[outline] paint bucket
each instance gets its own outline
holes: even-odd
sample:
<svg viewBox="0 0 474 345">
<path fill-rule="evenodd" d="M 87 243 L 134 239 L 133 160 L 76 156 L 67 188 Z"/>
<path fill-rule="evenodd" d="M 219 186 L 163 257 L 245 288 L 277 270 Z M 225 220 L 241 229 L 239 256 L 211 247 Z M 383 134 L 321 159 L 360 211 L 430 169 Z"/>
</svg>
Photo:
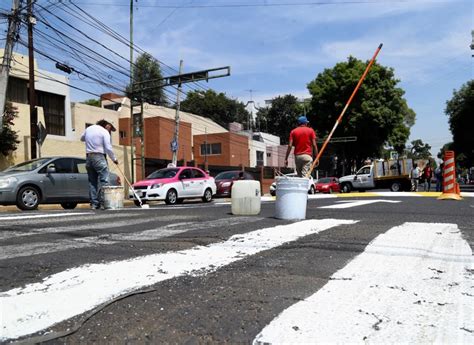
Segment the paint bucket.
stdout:
<svg viewBox="0 0 474 345">
<path fill-rule="evenodd" d="M 102 188 L 103 192 L 104 208 L 107 209 L 119 209 L 123 208 L 124 190 L 122 186 L 105 186 L 103 187 Z"/>
<path fill-rule="evenodd" d="M 307 202 L 308 198 L 308 189 L 309 179 L 307 178 L 280 176 L 276 178 L 276 191 L 275 218 L 288 220 L 305 219 L 306 215 Z"/>
<path fill-rule="evenodd" d="M 231 196 L 232 214 L 237 215 L 259 215 L 261 208 L 261 190 L 259 181 L 249 180 L 238 180 L 233 183 L 231 191 Z"/>
</svg>

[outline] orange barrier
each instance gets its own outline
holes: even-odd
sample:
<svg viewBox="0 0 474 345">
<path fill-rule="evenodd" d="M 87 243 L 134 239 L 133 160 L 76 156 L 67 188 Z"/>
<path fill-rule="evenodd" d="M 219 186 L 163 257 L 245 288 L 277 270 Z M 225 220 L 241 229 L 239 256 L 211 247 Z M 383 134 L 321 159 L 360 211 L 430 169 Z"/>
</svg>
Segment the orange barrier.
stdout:
<svg viewBox="0 0 474 345">
<path fill-rule="evenodd" d="M 443 191 L 439 198 L 437 199 L 441 200 L 462 200 L 458 183 L 456 182 L 455 159 L 455 155 L 454 151 L 445 151 L 444 157 L 443 180 Z"/>
</svg>

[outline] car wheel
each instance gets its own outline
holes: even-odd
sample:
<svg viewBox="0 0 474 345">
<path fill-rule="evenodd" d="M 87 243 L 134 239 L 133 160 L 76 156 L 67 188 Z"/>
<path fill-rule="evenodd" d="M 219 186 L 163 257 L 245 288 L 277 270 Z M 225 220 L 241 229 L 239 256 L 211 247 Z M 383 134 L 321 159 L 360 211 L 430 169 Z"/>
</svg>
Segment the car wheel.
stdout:
<svg viewBox="0 0 474 345">
<path fill-rule="evenodd" d="M 209 188 L 207 188 L 204 193 L 204 194 L 202 198 L 203 202 L 211 202 L 212 200 L 212 190 Z"/>
<path fill-rule="evenodd" d="M 393 182 L 391 185 L 390 190 L 394 192 L 397 192 L 401 190 L 401 184 L 398 182 Z"/>
<path fill-rule="evenodd" d="M 310 187 L 309 194 L 313 195 L 314 193 L 315 195 L 315 188 L 313 185 Z"/>
<path fill-rule="evenodd" d="M 77 204 L 78 203 L 70 202 L 64 202 L 66 203 L 61 203 L 61 205 L 63 208 L 64 209 L 69 210 L 67 209 L 72 209 L 76 208 Z"/>
<path fill-rule="evenodd" d="M 169 205 L 173 205 L 177 204 L 178 200 L 178 196 L 176 190 L 174 189 L 169 189 L 166 195 L 165 203 Z"/>
<path fill-rule="evenodd" d="M 27 186 L 20 189 L 17 195 L 17 200 L 16 204 L 19 209 L 24 210 L 33 210 L 37 209 L 38 206 L 40 201 L 40 194 L 37 188 L 31 186 Z"/>
<path fill-rule="evenodd" d="M 342 192 L 345 193 L 350 193 L 352 189 L 352 186 L 348 183 L 344 183 L 342 186 Z"/>
</svg>

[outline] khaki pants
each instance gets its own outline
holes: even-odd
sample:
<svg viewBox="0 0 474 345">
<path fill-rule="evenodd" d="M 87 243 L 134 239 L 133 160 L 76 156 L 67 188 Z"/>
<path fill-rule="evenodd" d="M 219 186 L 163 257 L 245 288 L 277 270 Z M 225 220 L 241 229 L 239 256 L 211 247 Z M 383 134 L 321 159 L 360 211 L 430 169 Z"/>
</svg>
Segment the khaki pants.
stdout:
<svg viewBox="0 0 474 345">
<path fill-rule="evenodd" d="M 301 154 L 303 155 L 295 155 L 295 159 L 296 171 L 299 177 L 306 177 L 306 176 L 310 169 L 313 160 L 311 155 L 305 154 Z"/>
</svg>

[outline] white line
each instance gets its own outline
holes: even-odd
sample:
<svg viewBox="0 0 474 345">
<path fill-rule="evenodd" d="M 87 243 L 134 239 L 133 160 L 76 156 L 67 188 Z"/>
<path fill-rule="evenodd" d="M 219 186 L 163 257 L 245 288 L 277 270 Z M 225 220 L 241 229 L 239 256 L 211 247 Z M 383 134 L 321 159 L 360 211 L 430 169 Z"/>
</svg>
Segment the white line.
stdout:
<svg viewBox="0 0 474 345">
<path fill-rule="evenodd" d="M 428 344 L 472 344 L 474 327 L 473 274 L 474 262 L 469 244 L 463 238 L 456 224 L 406 223 L 379 236 L 357 257 L 341 270 L 335 273 L 324 287 L 308 298 L 295 304 L 284 311 L 258 334 L 253 344 L 270 343 L 318 343 L 341 344 L 347 343 Z"/>
<path fill-rule="evenodd" d="M 12 339 L 39 331 L 67 319 L 85 312 L 109 300 L 128 292 L 166 280 L 185 275 L 203 275 L 262 251 L 271 249 L 288 242 L 344 224 L 352 224 L 356 221 L 346 220 L 326 219 L 322 220 L 308 220 L 287 225 L 257 230 L 246 234 L 234 235 L 227 241 L 204 246 L 199 246 L 186 250 L 145 256 L 133 259 L 102 264 L 92 264 L 70 269 L 51 276 L 38 283 L 32 284 L 5 292 L 0 295 L 3 319 L 0 340 Z"/>
<path fill-rule="evenodd" d="M 446 183 L 452 180 L 454 180 L 454 174 L 450 175 L 448 175 L 445 179 L 444 177 L 444 182 L 446 182 Z"/>
<path fill-rule="evenodd" d="M 95 213 L 91 212 L 84 212 L 80 213 L 57 213 L 51 214 L 31 215 L 12 216 L 8 216 L 0 217 L 0 221 L 7 220 L 20 220 L 27 219 L 46 218 L 50 218 L 66 216 L 86 215 L 92 215 Z"/>
<path fill-rule="evenodd" d="M 0 256 L 0 260 L 12 259 L 12 258 L 54 253 L 67 250 L 87 248 L 114 244 L 126 241 L 150 241 L 190 231 L 219 227 L 230 226 L 259 221 L 263 219 L 259 217 L 235 217 L 233 218 L 226 218 L 203 222 L 185 222 L 177 223 L 143 231 L 130 233 L 102 234 L 94 236 L 80 237 L 73 239 L 67 239 L 43 242 L 9 245 L 1 246 Z M 68 231 L 74 231 L 73 227 Z M 104 228 L 103 224 L 100 228 Z"/>
<path fill-rule="evenodd" d="M 376 199 L 376 200 L 371 199 L 369 200 L 356 200 L 354 201 L 350 200 L 338 201 L 339 203 L 340 204 L 317 207 L 323 209 L 341 209 L 348 208 L 376 203 L 380 202 L 385 203 L 399 203 L 402 201 L 392 200 L 380 200 Z"/>
</svg>

